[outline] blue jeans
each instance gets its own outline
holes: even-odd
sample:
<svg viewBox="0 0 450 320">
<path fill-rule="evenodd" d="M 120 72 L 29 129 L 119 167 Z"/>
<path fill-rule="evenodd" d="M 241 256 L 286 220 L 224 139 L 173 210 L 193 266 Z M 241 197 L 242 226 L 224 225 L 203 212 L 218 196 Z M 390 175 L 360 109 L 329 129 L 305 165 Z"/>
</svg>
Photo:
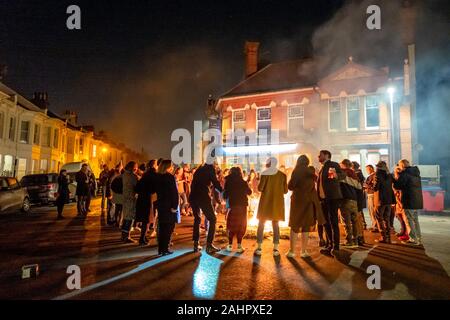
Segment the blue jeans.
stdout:
<svg viewBox="0 0 450 320">
<path fill-rule="evenodd" d="M 421 241 L 422 236 L 421 233 L 420 225 L 418 219 L 418 210 L 408 209 L 404 209 L 410 228 L 410 231 L 409 236 L 415 241 Z"/>
</svg>

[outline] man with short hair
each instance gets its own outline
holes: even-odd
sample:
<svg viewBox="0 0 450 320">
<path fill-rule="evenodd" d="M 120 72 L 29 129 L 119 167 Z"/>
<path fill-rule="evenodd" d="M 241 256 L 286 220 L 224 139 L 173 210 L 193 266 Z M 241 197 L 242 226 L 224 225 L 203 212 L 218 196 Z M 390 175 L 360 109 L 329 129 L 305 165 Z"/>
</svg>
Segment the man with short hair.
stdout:
<svg viewBox="0 0 450 320">
<path fill-rule="evenodd" d="M 408 160 L 403 159 L 398 162 L 398 167 L 394 173 L 394 188 L 401 191 L 401 201 L 410 227 L 409 240 L 401 242 L 404 243 L 418 245 L 422 245 L 422 238 L 420 226 L 418 218 L 418 210 L 423 209 L 423 199 L 421 182 L 420 171 L 417 166 L 411 166 Z"/>
<path fill-rule="evenodd" d="M 319 197 L 326 220 L 325 229 L 328 240 L 327 247 L 321 250 L 321 253 L 328 255 L 338 254 L 340 239 L 338 217 L 338 210 L 342 196 L 339 182 L 345 178 L 346 174 L 341 169 L 338 163 L 331 161 L 331 152 L 327 150 L 321 150 L 319 154 L 318 159 L 322 166 L 319 172 L 317 184 L 317 189 Z"/>
</svg>

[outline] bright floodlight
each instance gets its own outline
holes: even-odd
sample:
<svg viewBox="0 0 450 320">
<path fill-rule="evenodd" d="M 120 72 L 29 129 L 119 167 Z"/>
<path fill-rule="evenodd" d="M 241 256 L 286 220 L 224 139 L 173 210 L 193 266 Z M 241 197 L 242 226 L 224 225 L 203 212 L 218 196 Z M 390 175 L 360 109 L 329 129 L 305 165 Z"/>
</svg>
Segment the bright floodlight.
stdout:
<svg viewBox="0 0 450 320">
<path fill-rule="evenodd" d="M 387 92 L 390 94 L 388 95 L 393 95 L 395 91 L 395 87 L 388 87 Z"/>
</svg>

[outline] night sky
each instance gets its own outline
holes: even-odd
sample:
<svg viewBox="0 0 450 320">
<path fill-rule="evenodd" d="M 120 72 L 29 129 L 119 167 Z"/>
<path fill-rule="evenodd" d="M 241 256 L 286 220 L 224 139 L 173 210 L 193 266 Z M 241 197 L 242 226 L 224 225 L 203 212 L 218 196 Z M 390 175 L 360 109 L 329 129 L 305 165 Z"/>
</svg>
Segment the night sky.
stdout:
<svg viewBox="0 0 450 320">
<path fill-rule="evenodd" d="M 316 0 L 312 1 L 131 1 L 45 1 L 1 0 L 0 5 L 0 64 L 8 65 L 8 73 L 3 81 L 24 96 L 31 97 L 34 91 L 48 91 L 51 109 L 60 113 L 67 109 L 77 110 L 81 124 L 93 124 L 97 130 L 103 129 L 121 141 L 138 150 L 142 147 L 153 156 L 170 156 L 170 133 L 177 128 L 192 129 L 194 120 L 202 120 L 207 94 L 221 95 L 243 78 L 243 47 L 245 40 L 261 41 L 260 59 L 264 62 L 273 62 L 321 54 L 335 57 L 341 64 L 349 53 L 363 61 L 363 57 L 377 59 L 386 56 L 386 52 L 393 49 L 394 62 L 401 65 L 404 58 L 399 52 L 398 34 L 390 29 L 396 27 L 396 7 L 385 1 L 356 1 L 354 5 L 343 1 Z M 427 72 L 441 70 L 438 81 L 430 86 L 438 88 L 443 100 L 446 96 L 441 84 L 448 84 L 448 62 L 438 67 L 434 64 L 447 60 L 440 49 L 448 50 L 448 1 L 428 1 L 417 32 L 425 39 L 422 45 L 418 44 L 418 52 L 428 52 L 428 47 L 433 46 L 433 60 L 426 55 Z M 383 17 L 390 25 L 371 39 L 372 43 L 365 42 L 367 37 L 354 33 L 362 27 L 365 18 L 364 5 L 373 3 L 385 4 L 386 10 L 382 12 Z M 82 30 L 69 31 L 66 27 L 66 7 L 72 4 L 80 5 L 82 13 Z M 343 39 L 342 44 L 337 47 L 328 39 Z M 355 40 L 359 42 L 349 47 L 344 41 Z M 427 99 L 422 110 L 429 110 L 430 104 Z M 435 31 L 434 40 L 429 39 L 429 31 Z M 439 107 L 448 113 L 448 105 Z M 448 151 L 438 157 L 449 157 Z M 441 129 L 449 131 L 448 126 Z"/>
</svg>

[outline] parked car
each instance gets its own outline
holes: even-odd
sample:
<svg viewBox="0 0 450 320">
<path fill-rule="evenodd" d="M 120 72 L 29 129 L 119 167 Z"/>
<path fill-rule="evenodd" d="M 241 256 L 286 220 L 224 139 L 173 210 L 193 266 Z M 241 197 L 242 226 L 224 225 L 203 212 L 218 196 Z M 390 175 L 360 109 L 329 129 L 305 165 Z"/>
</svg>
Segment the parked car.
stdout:
<svg viewBox="0 0 450 320">
<path fill-rule="evenodd" d="M 24 187 L 26 187 L 29 195 L 30 201 L 33 204 L 54 204 L 56 200 L 57 196 L 58 186 L 58 174 L 54 173 L 50 173 L 46 174 L 38 174 L 26 175 L 21 179 L 20 184 Z M 70 200 L 75 200 L 75 191 L 71 191 Z"/>
<path fill-rule="evenodd" d="M 26 188 L 22 187 L 16 178 L 12 177 L 0 177 L 0 213 L 7 213 L 16 211 L 21 210 L 26 213 L 30 211 L 30 202 L 28 193 Z"/>
</svg>

